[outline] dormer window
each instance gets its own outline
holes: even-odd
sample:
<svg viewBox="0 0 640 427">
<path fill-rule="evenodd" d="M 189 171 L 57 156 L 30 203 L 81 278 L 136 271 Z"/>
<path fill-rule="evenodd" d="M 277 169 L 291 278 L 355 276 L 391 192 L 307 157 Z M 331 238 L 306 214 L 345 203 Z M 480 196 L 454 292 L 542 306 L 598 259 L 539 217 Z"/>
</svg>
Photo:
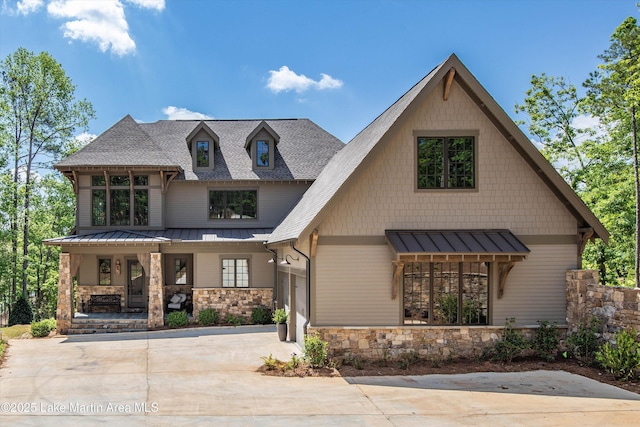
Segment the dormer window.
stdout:
<svg viewBox="0 0 640 427">
<path fill-rule="evenodd" d="M 209 141 L 197 141 L 196 146 L 196 167 L 201 168 L 209 168 L 209 163 L 210 153 L 209 148 L 210 146 Z"/>
<path fill-rule="evenodd" d="M 245 148 L 250 156 L 252 161 L 252 169 L 257 170 L 270 170 L 274 169 L 275 157 L 275 148 L 279 141 L 279 135 L 263 120 L 246 139 Z"/>
<path fill-rule="evenodd" d="M 201 121 L 186 138 L 187 145 L 190 151 L 192 159 L 192 166 L 194 171 L 202 171 L 213 170 L 214 166 L 214 154 L 215 148 L 219 146 L 219 138 L 207 125 L 204 121 Z"/>
<path fill-rule="evenodd" d="M 269 147 L 269 141 L 263 140 L 258 140 L 256 143 L 256 167 L 264 167 L 268 168 L 270 165 L 270 153 L 271 151 Z"/>
</svg>

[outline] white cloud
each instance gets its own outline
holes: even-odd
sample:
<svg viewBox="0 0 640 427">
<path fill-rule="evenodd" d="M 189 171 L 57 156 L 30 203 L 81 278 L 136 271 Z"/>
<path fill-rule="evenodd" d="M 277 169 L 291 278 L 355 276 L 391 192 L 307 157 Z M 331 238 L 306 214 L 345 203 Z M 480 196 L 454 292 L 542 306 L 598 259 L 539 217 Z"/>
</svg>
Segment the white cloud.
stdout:
<svg viewBox="0 0 640 427">
<path fill-rule="evenodd" d="M 312 88 L 318 90 L 333 89 L 340 88 L 343 84 L 342 80 L 335 79 L 326 74 L 321 74 L 321 80 L 316 81 L 301 74 L 297 74 L 286 66 L 282 66 L 278 71 L 269 70 L 270 76 L 266 87 L 270 89 L 272 92 L 277 93 L 284 91 L 294 90 L 298 93 L 302 93 Z"/>
<path fill-rule="evenodd" d="M 178 107 L 172 106 L 168 106 L 162 110 L 162 113 L 166 115 L 168 120 L 207 120 L 214 118 L 203 113 L 195 112 L 191 111 L 185 108 Z"/>
<path fill-rule="evenodd" d="M 154 9 L 158 11 L 160 11 L 164 10 L 165 6 L 165 0 L 127 0 L 128 2 L 133 4 L 139 7 L 149 9 Z"/>
<path fill-rule="evenodd" d="M 56 0 L 49 3 L 47 10 L 53 16 L 59 18 L 70 18 L 73 19 L 63 24 L 64 36 L 76 40 L 80 40 L 84 42 L 96 42 L 102 52 L 110 50 L 120 56 L 135 52 L 135 43 L 129 34 L 128 24 L 126 20 L 122 3 L 118 1 L 105 0 L 99 1 L 86 1 Z"/>
<path fill-rule="evenodd" d="M 17 8 L 17 13 L 24 15 L 37 11 L 43 4 L 43 0 L 22 0 L 17 2 L 16 6 Z"/>
</svg>

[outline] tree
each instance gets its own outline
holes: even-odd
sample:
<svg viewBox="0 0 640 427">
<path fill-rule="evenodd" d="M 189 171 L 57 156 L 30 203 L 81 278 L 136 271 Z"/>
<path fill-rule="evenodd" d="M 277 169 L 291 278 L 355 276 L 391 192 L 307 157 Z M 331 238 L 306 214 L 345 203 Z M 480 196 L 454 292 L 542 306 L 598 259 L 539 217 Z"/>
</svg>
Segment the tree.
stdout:
<svg viewBox="0 0 640 427">
<path fill-rule="evenodd" d="M 598 71 L 593 72 L 584 84 L 588 91 L 585 105 L 593 114 L 599 116 L 604 123 L 610 125 L 621 149 L 626 150 L 630 147 L 635 190 L 635 242 L 634 275 L 636 286 L 640 286 L 640 186 L 638 162 L 638 121 L 637 117 L 640 104 L 640 29 L 635 18 L 629 17 L 616 29 L 611 38 L 611 45 L 599 58 L 604 62 L 598 66 Z"/>
<path fill-rule="evenodd" d="M 0 128 L 4 159 L 9 158 L 12 177 L 11 200 L 9 211 L 10 230 L 9 235 L 12 247 L 11 264 L 14 295 L 16 290 L 16 276 L 21 280 L 23 296 L 27 294 L 27 278 L 29 267 L 29 240 L 33 177 L 34 170 L 48 166 L 64 152 L 77 129 L 87 129 L 89 120 L 94 117 L 93 108 L 87 100 L 75 100 L 75 87 L 58 62 L 45 52 L 35 55 L 24 48 L 20 48 L 0 63 Z M 18 262 L 19 254 L 22 258 L 21 279 L 18 274 Z M 19 237 L 22 242 L 22 254 L 18 252 Z"/>
</svg>

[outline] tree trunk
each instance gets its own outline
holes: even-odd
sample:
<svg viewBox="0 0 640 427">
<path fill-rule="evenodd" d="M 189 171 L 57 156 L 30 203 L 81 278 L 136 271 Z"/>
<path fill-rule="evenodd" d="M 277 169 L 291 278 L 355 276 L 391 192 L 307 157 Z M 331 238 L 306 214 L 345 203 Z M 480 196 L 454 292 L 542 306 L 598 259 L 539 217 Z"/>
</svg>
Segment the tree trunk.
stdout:
<svg viewBox="0 0 640 427">
<path fill-rule="evenodd" d="M 640 187 L 638 153 L 638 142 L 636 114 L 636 106 L 631 106 L 632 123 L 632 127 L 634 167 L 635 189 L 635 234 L 635 287 L 640 287 Z"/>
</svg>

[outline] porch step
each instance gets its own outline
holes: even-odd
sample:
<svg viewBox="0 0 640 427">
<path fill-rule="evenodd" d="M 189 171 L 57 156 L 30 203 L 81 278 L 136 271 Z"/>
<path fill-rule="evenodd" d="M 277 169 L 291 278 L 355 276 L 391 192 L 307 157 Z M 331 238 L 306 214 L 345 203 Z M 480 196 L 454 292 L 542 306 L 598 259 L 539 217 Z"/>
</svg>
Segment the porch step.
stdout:
<svg viewBox="0 0 640 427">
<path fill-rule="evenodd" d="M 148 327 L 147 319 L 92 319 L 74 318 L 68 331 L 68 334 L 84 334 L 105 333 L 128 332 L 132 332 L 147 331 Z"/>
</svg>

